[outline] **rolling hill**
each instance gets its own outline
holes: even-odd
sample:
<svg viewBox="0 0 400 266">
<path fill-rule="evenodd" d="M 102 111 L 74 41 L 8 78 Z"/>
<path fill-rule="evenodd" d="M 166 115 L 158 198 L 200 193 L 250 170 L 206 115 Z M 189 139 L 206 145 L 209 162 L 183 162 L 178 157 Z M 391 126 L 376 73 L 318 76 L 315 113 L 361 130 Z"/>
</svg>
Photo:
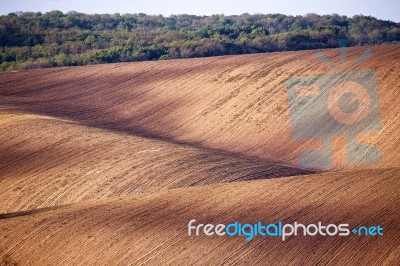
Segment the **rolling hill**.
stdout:
<svg viewBox="0 0 400 266">
<path fill-rule="evenodd" d="M 251 262 L 257 264 L 296 265 L 300 264 L 395 265 L 400 259 L 399 209 L 400 143 L 400 45 L 377 46 L 348 48 L 345 65 L 340 68 L 331 68 L 316 60 L 315 51 L 306 51 L 114 64 L 21 71 L 0 74 L 0 258 L 3 264 L 40 265 L 102 264 L 137 265 L 218 264 L 245 265 Z M 376 75 L 382 124 L 382 131 L 359 135 L 359 142 L 376 146 L 381 151 L 381 161 L 377 164 L 349 165 L 346 161 L 346 136 L 335 137 L 333 144 L 333 170 L 305 170 L 298 167 L 298 154 L 307 149 L 318 149 L 320 140 L 295 141 L 292 136 L 286 87 L 286 80 L 296 77 L 306 77 L 350 71 L 352 65 L 369 48 L 374 56 L 352 70 L 372 69 Z M 366 224 L 381 224 L 385 229 L 384 237 L 296 237 L 284 242 L 278 239 L 257 237 L 248 243 L 241 237 L 187 237 L 187 224 L 190 219 L 216 223 L 236 221 L 253 222 L 268 220 L 337 223 L 345 222 L 355 226 Z M 338 49 L 321 50 L 336 65 L 342 64 Z"/>
</svg>

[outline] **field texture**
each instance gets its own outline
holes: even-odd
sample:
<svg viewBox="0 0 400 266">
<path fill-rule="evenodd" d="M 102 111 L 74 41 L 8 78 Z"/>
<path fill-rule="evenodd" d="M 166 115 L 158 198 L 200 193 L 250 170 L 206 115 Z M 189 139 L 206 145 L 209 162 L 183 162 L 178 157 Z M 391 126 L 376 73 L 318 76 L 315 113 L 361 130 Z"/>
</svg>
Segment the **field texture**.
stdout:
<svg viewBox="0 0 400 266">
<path fill-rule="evenodd" d="M 307 51 L 101 65 L 0 73 L 0 262 L 5 265 L 247 265 L 398 265 L 400 258 L 400 157 L 400 45 L 348 48 L 345 66 L 341 68 L 331 68 L 316 60 L 315 51 Z M 351 70 L 375 70 L 383 130 L 359 135 L 358 142 L 373 145 L 381 152 L 381 161 L 376 164 L 349 165 L 346 160 L 346 137 L 338 135 L 333 142 L 333 170 L 299 169 L 298 155 L 306 149 L 319 149 L 320 140 L 296 141 L 292 136 L 286 82 L 289 78 L 316 76 L 346 71 L 369 48 L 374 56 Z M 339 223 L 381 225 L 386 229 L 384 237 L 317 237 L 301 236 L 282 241 L 278 238 L 256 237 L 248 243 L 243 237 L 188 237 L 187 224 L 192 218 L 204 223 L 226 223 L 237 221 L 252 223 L 265 220 L 310 223 Z M 321 51 L 336 65 L 342 64 L 338 48 Z"/>
</svg>

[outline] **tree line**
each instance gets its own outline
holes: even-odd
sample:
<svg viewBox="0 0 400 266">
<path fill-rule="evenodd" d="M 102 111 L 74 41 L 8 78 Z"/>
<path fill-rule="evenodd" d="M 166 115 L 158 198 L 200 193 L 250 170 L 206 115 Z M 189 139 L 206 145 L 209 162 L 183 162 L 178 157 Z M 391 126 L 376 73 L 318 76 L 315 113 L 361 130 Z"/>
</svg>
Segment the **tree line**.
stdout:
<svg viewBox="0 0 400 266">
<path fill-rule="evenodd" d="M 326 15 L 308 14 L 304 16 L 288 16 L 281 14 L 257 14 L 197 16 L 193 15 L 173 15 L 166 17 L 160 15 L 132 14 L 99 14 L 89 15 L 73 11 L 66 13 L 59 11 L 52 11 L 47 13 L 21 12 L 11 13 L 0 17 L 0 70 L 4 71 L 18 69 L 59 66 L 70 66 L 103 63 L 169 59 L 267 52 L 300 50 L 337 47 L 337 40 L 347 38 L 350 46 L 400 42 L 400 23 L 380 20 L 370 16 L 357 15 L 350 18 L 336 14 Z"/>
</svg>

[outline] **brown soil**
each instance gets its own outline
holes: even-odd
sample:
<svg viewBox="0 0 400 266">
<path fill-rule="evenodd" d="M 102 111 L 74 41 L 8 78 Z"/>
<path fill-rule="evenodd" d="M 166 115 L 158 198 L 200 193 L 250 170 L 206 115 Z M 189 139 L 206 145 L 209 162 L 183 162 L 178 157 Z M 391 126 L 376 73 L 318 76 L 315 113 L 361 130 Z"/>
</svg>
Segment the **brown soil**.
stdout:
<svg viewBox="0 0 400 266">
<path fill-rule="evenodd" d="M 400 155 L 398 151 L 400 141 L 400 45 L 348 48 L 346 70 L 369 47 L 375 55 L 354 70 L 373 69 L 376 74 L 383 127 L 381 131 L 360 135 L 360 143 L 376 145 L 382 156 L 380 163 L 354 166 L 346 163 L 346 140 L 342 135 L 334 139 L 334 169 L 327 171 L 298 169 L 297 156 L 307 148 L 318 148 L 319 140 L 300 142 L 292 139 L 285 82 L 291 77 L 305 77 L 339 72 L 315 60 L 315 51 L 307 51 L 133 63 L 127 63 L 0 73 L 0 260 L 3 264 L 40 265 L 117 265 L 214 265 L 218 264 L 299 265 L 396 265 L 400 260 Z M 240 237 L 187 237 L 187 223 L 191 218 L 203 223 L 253 222 L 262 221 L 345 223 L 355 226 L 363 224 L 384 226 L 384 237 L 295 237 L 283 242 L 278 238 L 258 237 L 249 242 Z M 338 65 L 341 59 L 337 48 L 322 51 Z"/>
</svg>

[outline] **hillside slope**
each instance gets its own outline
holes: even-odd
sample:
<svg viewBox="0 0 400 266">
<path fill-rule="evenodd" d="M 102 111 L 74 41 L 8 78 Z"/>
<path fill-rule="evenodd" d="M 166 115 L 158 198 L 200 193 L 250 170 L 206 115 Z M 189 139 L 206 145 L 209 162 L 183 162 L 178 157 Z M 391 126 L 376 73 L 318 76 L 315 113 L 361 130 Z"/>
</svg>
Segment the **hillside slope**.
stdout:
<svg viewBox="0 0 400 266">
<path fill-rule="evenodd" d="M 400 224 L 398 218 L 400 214 L 400 168 L 381 170 L 371 170 L 351 173 L 315 175 L 233 183 L 171 190 L 138 197 L 127 197 L 79 204 L 33 213 L 23 213 L 18 216 L 0 220 L 0 244 L 4 260 L 23 265 L 50 265 L 56 263 L 60 265 L 96 265 L 100 264 L 127 265 L 213 265 L 226 264 L 233 265 L 264 264 L 279 265 L 395 265 L 400 259 Z M 186 224 L 192 219 L 196 219 L 197 223 L 228 223 L 236 221 L 254 223 L 261 221 L 265 223 L 282 221 L 286 223 L 300 222 L 305 224 L 321 222 L 325 224 L 334 223 L 348 223 L 352 226 L 367 225 L 381 225 L 384 229 L 384 237 L 361 237 L 353 235 L 346 237 L 299 236 L 289 238 L 283 242 L 280 238 L 257 236 L 248 243 L 243 237 L 204 237 L 188 237 Z"/>
<path fill-rule="evenodd" d="M 348 48 L 346 64 L 341 68 L 329 68 L 315 58 L 316 51 L 308 51 L 103 65 L 0 73 L 0 262 L 6 265 L 15 263 L 23 265 L 90 265 L 107 264 L 118 265 L 240 264 L 312 265 L 323 264 L 395 265 L 400 259 L 400 189 L 400 154 L 397 150 L 400 144 L 400 45 Z M 333 142 L 333 170 L 303 170 L 298 168 L 298 155 L 306 149 L 319 149 L 320 140 L 294 141 L 291 129 L 286 81 L 294 77 L 306 77 L 350 71 L 350 66 L 370 48 L 374 56 L 352 70 L 373 70 L 376 77 L 382 123 L 382 130 L 358 136 L 358 142 L 377 146 L 382 155 L 378 164 L 349 165 L 346 161 L 346 137 L 338 135 Z M 187 223 L 191 218 L 206 223 L 274 221 L 313 223 L 348 223 L 352 226 L 382 225 L 386 234 L 382 237 L 296 237 L 283 242 L 279 239 L 257 237 L 248 243 L 242 237 L 187 237 Z M 338 48 L 321 51 L 337 66 L 341 61 Z M 325 123 L 324 127 L 331 128 L 333 123 Z"/>
<path fill-rule="evenodd" d="M 356 70 L 373 69 L 376 74 L 383 125 L 383 131 L 361 136 L 361 141 L 365 143 L 376 144 L 382 154 L 381 167 L 399 166 L 400 153 L 393 153 L 391 147 L 400 145 L 400 136 L 396 133 L 399 127 L 400 101 L 400 45 L 386 45 L 382 46 L 348 48 L 345 68 L 331 68 L 318 61 L 315 56 L 316 51 L 307 51 L 163 61 L 104 65 L 40 70 L 0 74 L 0 105 L 6 109 L 51 116 L 74 121 L 87 125 L 121 131 L 133 134 L 156 137 L 161 139 L 254 156 L 264 159 L 277 161 L 297 165 L 297 155 L 309 146 L 317 147 L 318 142 L 298 142 L 293 140 L 289 120 L 288 102 L 285 83 L 289 78 L 312 76 L 339 72 L 348 69 L 368 48 L 372 49 L 373 57 L 353 69 Z M 343 159 L 345 154 L 344 139 L 336 141 L 334 162 L 336 169 L 350 168 Z M 340 67 L 340 58 L 339 49 L 324 50 L 325 55 Z"/>
<path fill-rule="evenodd" d="M 97 199 L 163 190 L 176 187 L 193 186 L 216 183 L 304 174 L 313 172 L 268 162 L 254 158 L 210 150 L 206 150 L 133 135 L 119 133 L 75 124 L 71 122 L 37 115 L 19 115 L 3 114 L 0 123 L 0 134 L 3 140 L 0 145 L 0 213 L 11 212 L 68 204 L 84 200 Z"/>
</svg>

